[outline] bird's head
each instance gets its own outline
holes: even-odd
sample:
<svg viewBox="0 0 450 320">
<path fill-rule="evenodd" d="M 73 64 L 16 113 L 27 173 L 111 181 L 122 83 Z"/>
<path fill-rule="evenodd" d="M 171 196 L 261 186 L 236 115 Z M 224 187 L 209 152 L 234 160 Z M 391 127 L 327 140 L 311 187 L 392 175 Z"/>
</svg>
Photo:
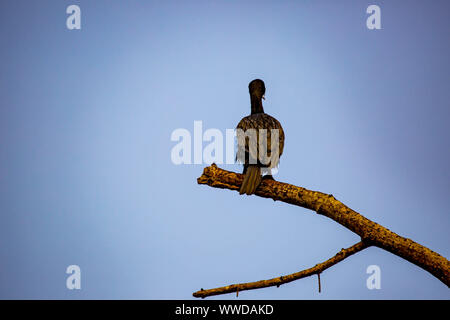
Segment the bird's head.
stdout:
<svg viewBox="0 0 450 320">
<path fill-rule="evenodd" d="M 255 79 L 249 83 L 249 90 L 250 96 L 253 96 L 259 99 L 265 99 L 265 85 L 263 81 L 259 79 Z"/>
</svg>

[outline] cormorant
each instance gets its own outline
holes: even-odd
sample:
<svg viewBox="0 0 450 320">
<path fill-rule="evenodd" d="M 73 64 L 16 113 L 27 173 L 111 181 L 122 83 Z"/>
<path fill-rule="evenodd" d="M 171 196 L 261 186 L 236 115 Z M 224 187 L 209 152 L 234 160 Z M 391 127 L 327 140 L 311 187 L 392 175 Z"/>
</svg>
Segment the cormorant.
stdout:
<svg viewBox="0 0 450 320">
<path fill-rule="evenodd" d="M 273 179 L 271 173 L 271 169 L 277 166 L 284 147 L 284 131 L 279 121 L 264 112 L 262 101 L 265 97 L 265 85 L 263 81 L 259 79 L 255 79 L 249 83 L 249 89 L 251 105 L 251 114 L 241 120 L 237 126 L 238 147 L 237 160 L 244 165 L 243 173 L 244 179 L 239 191 L 240 193 L 249 195 L 253 194 L 261 182 L 263 174 L 268 174 L 263 178 Z"/>
</svg>

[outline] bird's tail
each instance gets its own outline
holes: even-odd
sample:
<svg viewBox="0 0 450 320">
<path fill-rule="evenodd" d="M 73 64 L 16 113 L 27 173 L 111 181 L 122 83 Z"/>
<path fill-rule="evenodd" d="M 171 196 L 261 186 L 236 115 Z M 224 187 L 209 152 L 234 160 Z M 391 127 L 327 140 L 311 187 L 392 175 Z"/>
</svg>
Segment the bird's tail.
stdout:
<svg viewBox="0 0 450 320">
<path fill-rule="evenodd" d="M 242 194 L 247 193 L 245 194 L 249 195 L 253 194 L 259 185 L 262 179 L 261 172 L 261 168 L 256 165 L 249 165 L 246 171 L 243 182 L 240 189 L 239 193 Z"/>
</svg>

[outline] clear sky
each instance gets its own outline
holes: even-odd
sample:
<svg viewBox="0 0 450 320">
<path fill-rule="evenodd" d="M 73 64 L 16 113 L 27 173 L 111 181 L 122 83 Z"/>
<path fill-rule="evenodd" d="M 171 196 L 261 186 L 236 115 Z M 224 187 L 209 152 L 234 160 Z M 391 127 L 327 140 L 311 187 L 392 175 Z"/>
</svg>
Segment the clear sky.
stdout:
<svg viewBox="0 0 450 320">
<path fill-rule="evenodd" d="M 176 166 L 171 160 L 171 133 L 179 127 L 193 132 L 194 120 L 202 120 L 204 129 L 215 128 L 225 132 L 250 112 L 247 83 L 258 77 L 266 82 L 265 111 L 282 122 L 287 140 L 276 179 L 331 194 L 368 218 L 449 258 L 450 130 L 450 26 L 448 1 L 313 1 L 215 1 L 69 0 L 47 1 L 2 0 L 0 10 L 0 298 L 43 299 L 190 299 L 193 291 L 230 284 L 271 278 L 314 266 L 359 241 L 359 237 L 333 221 L 305 209 L 253 196 L 197 185 L 196 180 L 206 164 Z M 239 299 L 450 299 L 450 292 L 444 284 L 419 267 L 378 248 L 366 249 L 321 274 L 322 291 L 319 295 L 316 276 L 274 288 L 242 292 Z M 66 267 L 77 264 L 81 269 L 81 290 L 66 289 Z M 381 30 L 368 30 L 366 8 L 373 3 L 381 7 Z M 68 30 L 66 8 L 74 3 L 81 7 L 81 30 Z M 381 290 L 370 290 L 366 288 L 367 266 L 376 265 L 381 268 Z M 220 165 L 228 170 L 241 171 L 239 165 Z M 219 298 L 236 299 L 234 293 Z"/>
</svg>

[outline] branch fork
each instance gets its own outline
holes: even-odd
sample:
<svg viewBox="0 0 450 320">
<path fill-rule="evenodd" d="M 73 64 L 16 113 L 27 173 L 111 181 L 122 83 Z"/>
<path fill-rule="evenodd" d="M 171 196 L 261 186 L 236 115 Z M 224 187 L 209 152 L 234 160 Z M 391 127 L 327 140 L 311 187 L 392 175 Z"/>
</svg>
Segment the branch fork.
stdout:
<svg viewBox="0 0 450 320">
<path fill-rule="evenodd" d="M 426 270 L 446 285 L 450 287 L 450 263 L 446 258 L 431 250 L 407 238 L 402 237 L 382 226 L 366 218 L 337 200 L 333 195 L 307 189 L 293 185 L 269 179 L 263 179 L 256 191 L 255 195 L 265 198 L 281 201 L 315 211 L 316 213 L 330 218 L 360 236 L 361 241 L 350 247 L 342 250 L 333 257 L 311 268 L 287 275 L 267 280 L 246 283 L 234 284 L 222 287 L 194 292 L 192 296 L 203 298 L 210 296 L 255 289 L 273 286 L 278 286 L 296 280 L 317 274 L 319 285 L 319 293 L 321 290 L 320 273 L 348 257 L 371 246 L 375 246 L 390 252 Z M 218 168 L 214 163 L 204 169 L 203 173 L 197 180 L 198 184 L 203 184 L 213 187 L 238 191 L 243 180 L 243 175 Z"/>
</svg>

